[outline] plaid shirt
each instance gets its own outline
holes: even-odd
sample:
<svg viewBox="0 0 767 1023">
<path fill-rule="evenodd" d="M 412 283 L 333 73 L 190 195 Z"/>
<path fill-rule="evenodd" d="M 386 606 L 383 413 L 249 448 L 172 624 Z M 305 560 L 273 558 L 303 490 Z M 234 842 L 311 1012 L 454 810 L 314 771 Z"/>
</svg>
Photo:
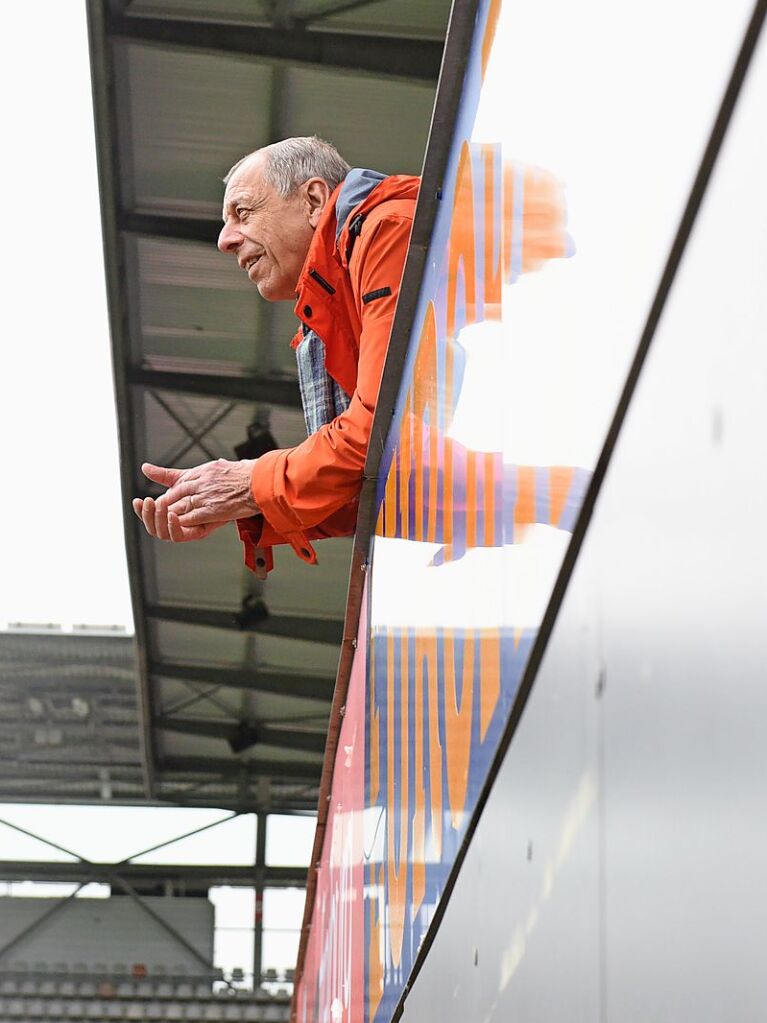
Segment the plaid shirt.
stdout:
<svg viewBox="0 0 767 1023">
<path fill-rule="evenodd" d="M 317 333 L 304 325 L 303 327 L 304 337 L 296 349 L 299 385 L 308 436 L 314 434 L 320 427 L 329 423 L 348 408 L 351 398 L 328 373 L 325 367 L 325 345 Z"/>
</svg>

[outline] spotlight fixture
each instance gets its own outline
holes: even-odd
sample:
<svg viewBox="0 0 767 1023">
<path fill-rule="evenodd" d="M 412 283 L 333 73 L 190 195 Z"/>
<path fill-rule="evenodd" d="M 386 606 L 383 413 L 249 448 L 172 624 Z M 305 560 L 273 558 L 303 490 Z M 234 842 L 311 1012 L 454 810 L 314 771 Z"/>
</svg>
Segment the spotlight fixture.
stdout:
<svg viewBox="0 0 767 1023">
<path fill-rule="evenodd" d="M 251 594 L 244 597 L 241 604 L 241 610 L 236 616 L 236 621 L 239 628 L 244 631 L 253 628 L 268 617 L 269 613 L 265 603 L 254 594 Z"/>
<path fill-rule="evenodd" d="M 236 726 L 227 740 L 233 754 L 238 754 L 255 745 L 260 741 L 260 729 L 252 722 L 243 721 Z"/>
<path fill-rule="evenodd" d="M 246 440 L 235 446 L 234 450 L 238 459 L 253 459 L 261 457 L 265 453 L 278 447 L 277 442 L 267 426 L 262 421 L 255 421 L 248 426 Z"/>
</svg>

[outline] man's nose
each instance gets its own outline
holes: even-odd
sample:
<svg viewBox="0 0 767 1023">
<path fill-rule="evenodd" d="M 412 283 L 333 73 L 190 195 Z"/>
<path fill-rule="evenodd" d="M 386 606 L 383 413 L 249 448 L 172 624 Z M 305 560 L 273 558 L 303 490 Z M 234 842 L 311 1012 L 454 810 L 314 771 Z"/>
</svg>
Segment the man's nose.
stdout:
<svg viewBox="0 0 767 1023">
<path fill-rule="evenodd" d="M 234 225 L 225 223 L 218 237 L 217 246 L 220 251 L 224 253 L 231 253 L 236 252 L 240 242 L 240 236 Z"/>
</svg>

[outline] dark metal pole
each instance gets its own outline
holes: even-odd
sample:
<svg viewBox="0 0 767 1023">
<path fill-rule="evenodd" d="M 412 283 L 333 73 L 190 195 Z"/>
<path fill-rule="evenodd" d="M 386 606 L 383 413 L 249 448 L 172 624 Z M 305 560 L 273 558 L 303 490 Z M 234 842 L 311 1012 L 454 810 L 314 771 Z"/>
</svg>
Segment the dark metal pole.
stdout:
<svg viewBox="0 0 767 1023">
<path fill-rule="evenodd" d="M 261 811 L 256 814 L 256 839 L 255 874 L 256 878 L 255 891 L 253 966 L 253 989 L 260 987 L 263 974 L 263 904 L 265 869 L 266 835 L 268 816 L 266 812 Z"/>
</svg>

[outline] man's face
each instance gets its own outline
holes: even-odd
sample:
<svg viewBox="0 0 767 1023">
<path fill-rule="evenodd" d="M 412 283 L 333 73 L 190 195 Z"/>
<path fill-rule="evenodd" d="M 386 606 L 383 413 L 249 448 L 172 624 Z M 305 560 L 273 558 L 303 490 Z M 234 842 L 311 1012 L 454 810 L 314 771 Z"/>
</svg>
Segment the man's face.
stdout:
<svg viewBox="0 0 767 1023">
<path fill-rule="evenodd" d="M 263 180 L 264 157 L 256 154 L 239 167 L 227 184 L 223 209 L 224 226 L 218 238 L 218 247 L 222 252 L 233 254 L 263 298 L 270 301 L 294 299 L 298 277 L 306 257 L 319 214 L 308 197 L 304 186 L 299 187 L 290 197 L 282 198 L 270 184 Z"/>
</svg>

